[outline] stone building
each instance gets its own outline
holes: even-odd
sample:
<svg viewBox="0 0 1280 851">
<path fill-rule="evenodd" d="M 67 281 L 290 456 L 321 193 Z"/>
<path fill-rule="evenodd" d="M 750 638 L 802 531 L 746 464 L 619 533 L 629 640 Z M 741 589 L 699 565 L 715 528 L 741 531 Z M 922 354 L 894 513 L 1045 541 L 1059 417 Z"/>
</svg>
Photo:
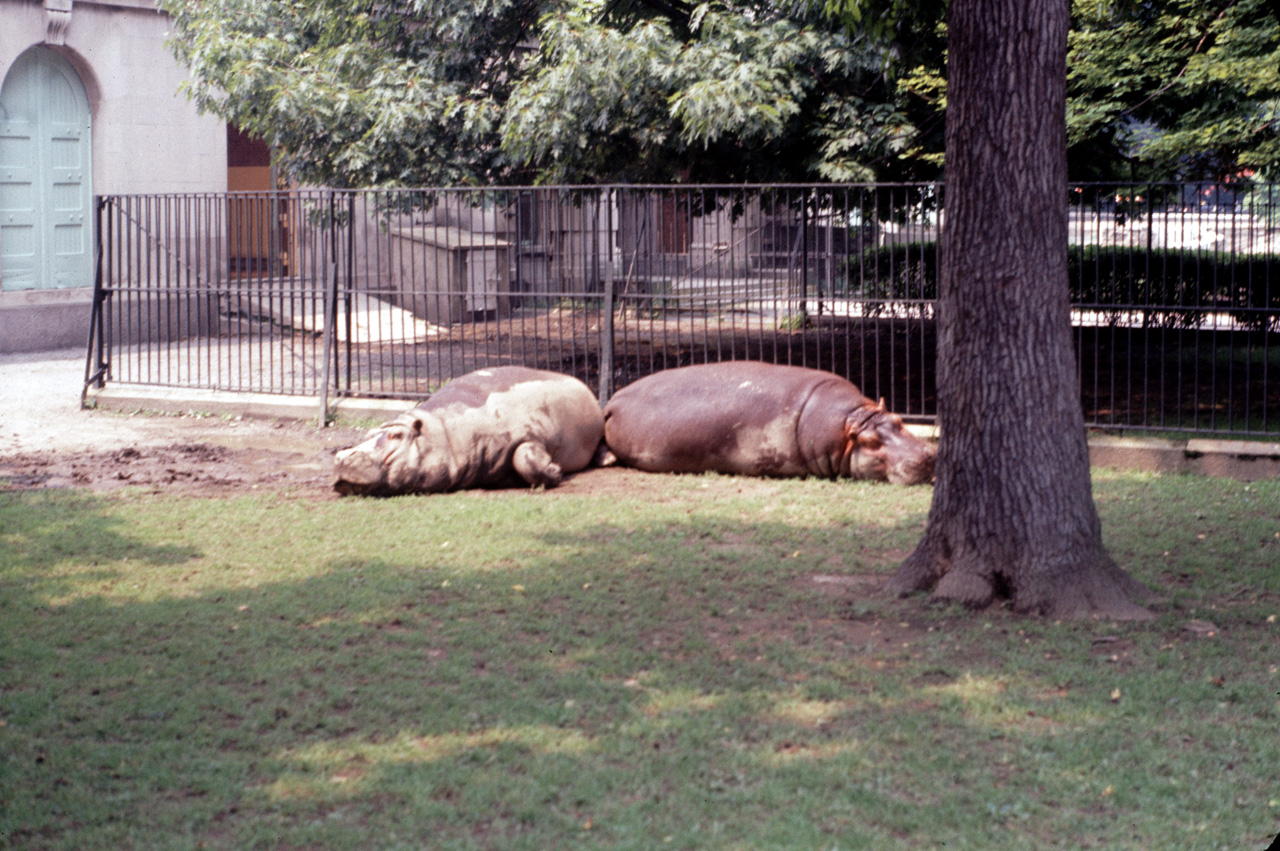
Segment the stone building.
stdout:
<svg viewBox="0 0 1280 851">
<path fill-rule="evenodd" d="M 218 118 L 200 114 L 178 89 L 186 73 L 165 46 L 170 20 L 147 0 L 0 0 L 0 353 L 82 345 L 86 340 L 94 272 L 94 195 L 127 193 L 220 192 L 228 190 L 228 130 Z"/>
</svg>

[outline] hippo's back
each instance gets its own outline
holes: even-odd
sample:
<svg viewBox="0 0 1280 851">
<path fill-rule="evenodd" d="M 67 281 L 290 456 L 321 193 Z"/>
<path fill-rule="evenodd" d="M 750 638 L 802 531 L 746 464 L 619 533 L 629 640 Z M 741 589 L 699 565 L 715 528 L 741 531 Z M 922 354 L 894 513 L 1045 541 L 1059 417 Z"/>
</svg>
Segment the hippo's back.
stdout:
<svg viewBox="0 0 1280 851">
<path fill-rule="evenodd" d="M 603 423 L 598 399 L 580 380 L 564 374 L 516 366 L 505 366 L 478 370 L 452 380 L 418 407 L 440 418 L 447 428 L 455 451 L 469 444 L 472 464 L 495 469 L 478 471 L 480 483 L 505 474 L 510 452 L 519 443 L 532 440 L 545 444 L 552 458 L 566 473 L 583 469 L 591 463 L 602 435 Z"/>
<path fill-rule="evenodd" d="M 826 394 L 847 395 L 850 407 L 866 401 L 853 385 L 833 374 L 805 368 L 744 361 L 734 361 L 665 370 L 635 382 L 616 393 L 605 407 L 605 443 L 622 464 L 654 472 L 719 472 L 749 475 L 802 476 L 811 472 L 797 441 L 798 423 L 809 399 L 820 386 Z"/>
</svg>

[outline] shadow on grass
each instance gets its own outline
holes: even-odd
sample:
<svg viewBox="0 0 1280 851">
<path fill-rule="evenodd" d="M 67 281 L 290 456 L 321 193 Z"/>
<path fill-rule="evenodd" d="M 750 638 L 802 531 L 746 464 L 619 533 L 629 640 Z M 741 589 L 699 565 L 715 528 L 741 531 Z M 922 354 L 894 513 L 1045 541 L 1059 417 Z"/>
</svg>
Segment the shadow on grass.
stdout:
<svg viewBox="0 0 1280 851">
<path fill-rule="evenodd" d="M 8 601 L 0 732 L 8 741 L 0 837 L 16 847 L 435 848 L 904 848 L 945 841 L 952 847 L 1161 847 L 1204 822 L 1226 838 L 1259 842 L 1268 824 L 1235 799 L 1264 806 L 1277 751 L 1274 709 L 1253 705 L 1270 681 L 1239 669 L 1242 649 L 1262 642 L 1261 632 L 1205 649 L 1151 628 L 1028 623 L 996 611 L 977 615 L 878 598 L 875 584 L 920 530 L 919 508 L 847 524 L 752 519 L 679 502 L 643 524 L 582 520 L 585 503 L 541 503 L 543 532 L 524 527 L 524 494 L 479 503 L 507 545 L 480 561 L 463 546 L 476 521 L 441 519 L 469 497 L 408 501 L 377 509 L 389 537 L 418 536 L 410 555 L 332 555 L 303 578 L 242 585 L 233 573 L 216 587 L 146 601 L 93 592 L 96 583 L 127 574 L 123 559 L 173 566 L 235 543 L 211 539 L 170 547 L 132 541 L 125 530 L 129 504 L 26 496 L 5 503 L 29 512 L 20 525 L 39 534 L 5 569 L 22 593 Z M 310 511 L 301 537 L 316 539 L 299 561 L 343 542 L 343 527 L 375 510 L 341 502 Z M 1189 662 L 1224 672 L 1236 697 L 1202 676 L 1186 677 Z M 1194 805 L 1181 780 L 1198 776 Z M 82 544 L 58 542 L 78 530 Z"/>
<path fill-rule="evenodd" d="M 129 520 L 111 500 L 71 490 L 0 494 L 0 541 L 4 541 L 0 561 L 0 578 L 6 589 L 4 605 L 25 605 L 33 596 L 56 597 L 87 581 L 108 581 L 121 577 L 124 563 L 131 561 L 153 565 L 180 565 L 201 555 L 195 548 L 178 545 L 148 545 L 129 534 Z M 63 567 L 75 565 L 75 573 L 63 572 Z"/>
</svg>

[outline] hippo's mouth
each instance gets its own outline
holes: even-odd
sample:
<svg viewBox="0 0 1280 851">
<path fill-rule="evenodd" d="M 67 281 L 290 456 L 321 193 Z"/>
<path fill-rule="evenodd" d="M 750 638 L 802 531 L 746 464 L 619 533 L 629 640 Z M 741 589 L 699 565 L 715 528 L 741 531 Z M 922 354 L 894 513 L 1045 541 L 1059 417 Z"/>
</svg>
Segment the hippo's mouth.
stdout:
<svg viewBox="0 0 1280 851">
<path fill-rule="evenodd" d="M 332 484 L 333 490 L 342 496 L 346 496 L 361 493 L 360 489 L 354 484 L 338 477 Z"/>
<path fill-rule="evenodd" d="M 332 485 L 334 491 L 341 496 L 381 496 L 392 495 L 393 491 L 388 486 L 386 481 L 381 479 L 374 482 L 359 482 L 336 476 Z"/>
</svg>

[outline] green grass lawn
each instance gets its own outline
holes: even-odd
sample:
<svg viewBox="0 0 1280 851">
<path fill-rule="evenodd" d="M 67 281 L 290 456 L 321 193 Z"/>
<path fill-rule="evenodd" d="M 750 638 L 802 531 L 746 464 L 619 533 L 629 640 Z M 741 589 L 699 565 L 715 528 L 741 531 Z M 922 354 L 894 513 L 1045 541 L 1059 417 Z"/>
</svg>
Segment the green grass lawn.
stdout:
<svg viewBox="0 0 1280 851">
<path fill-rule="evenodd" d="M 496 493 L 323 502 L 287 492 L 225 500 L 57 491 L 0 493 L 0 847 L 49 849 L 919 849 L 1266 849 L 1280 824 L 1280 484 L 1098 472 L 1094 484 L 1109 547 L 1119 562 L 1164 595 L 1153 623 L 1056 622 L 882 598 L 875 589 L 918 538 L 931 492 L 862 483 L 663 476 L 636 494 Z"/>
</svg>

